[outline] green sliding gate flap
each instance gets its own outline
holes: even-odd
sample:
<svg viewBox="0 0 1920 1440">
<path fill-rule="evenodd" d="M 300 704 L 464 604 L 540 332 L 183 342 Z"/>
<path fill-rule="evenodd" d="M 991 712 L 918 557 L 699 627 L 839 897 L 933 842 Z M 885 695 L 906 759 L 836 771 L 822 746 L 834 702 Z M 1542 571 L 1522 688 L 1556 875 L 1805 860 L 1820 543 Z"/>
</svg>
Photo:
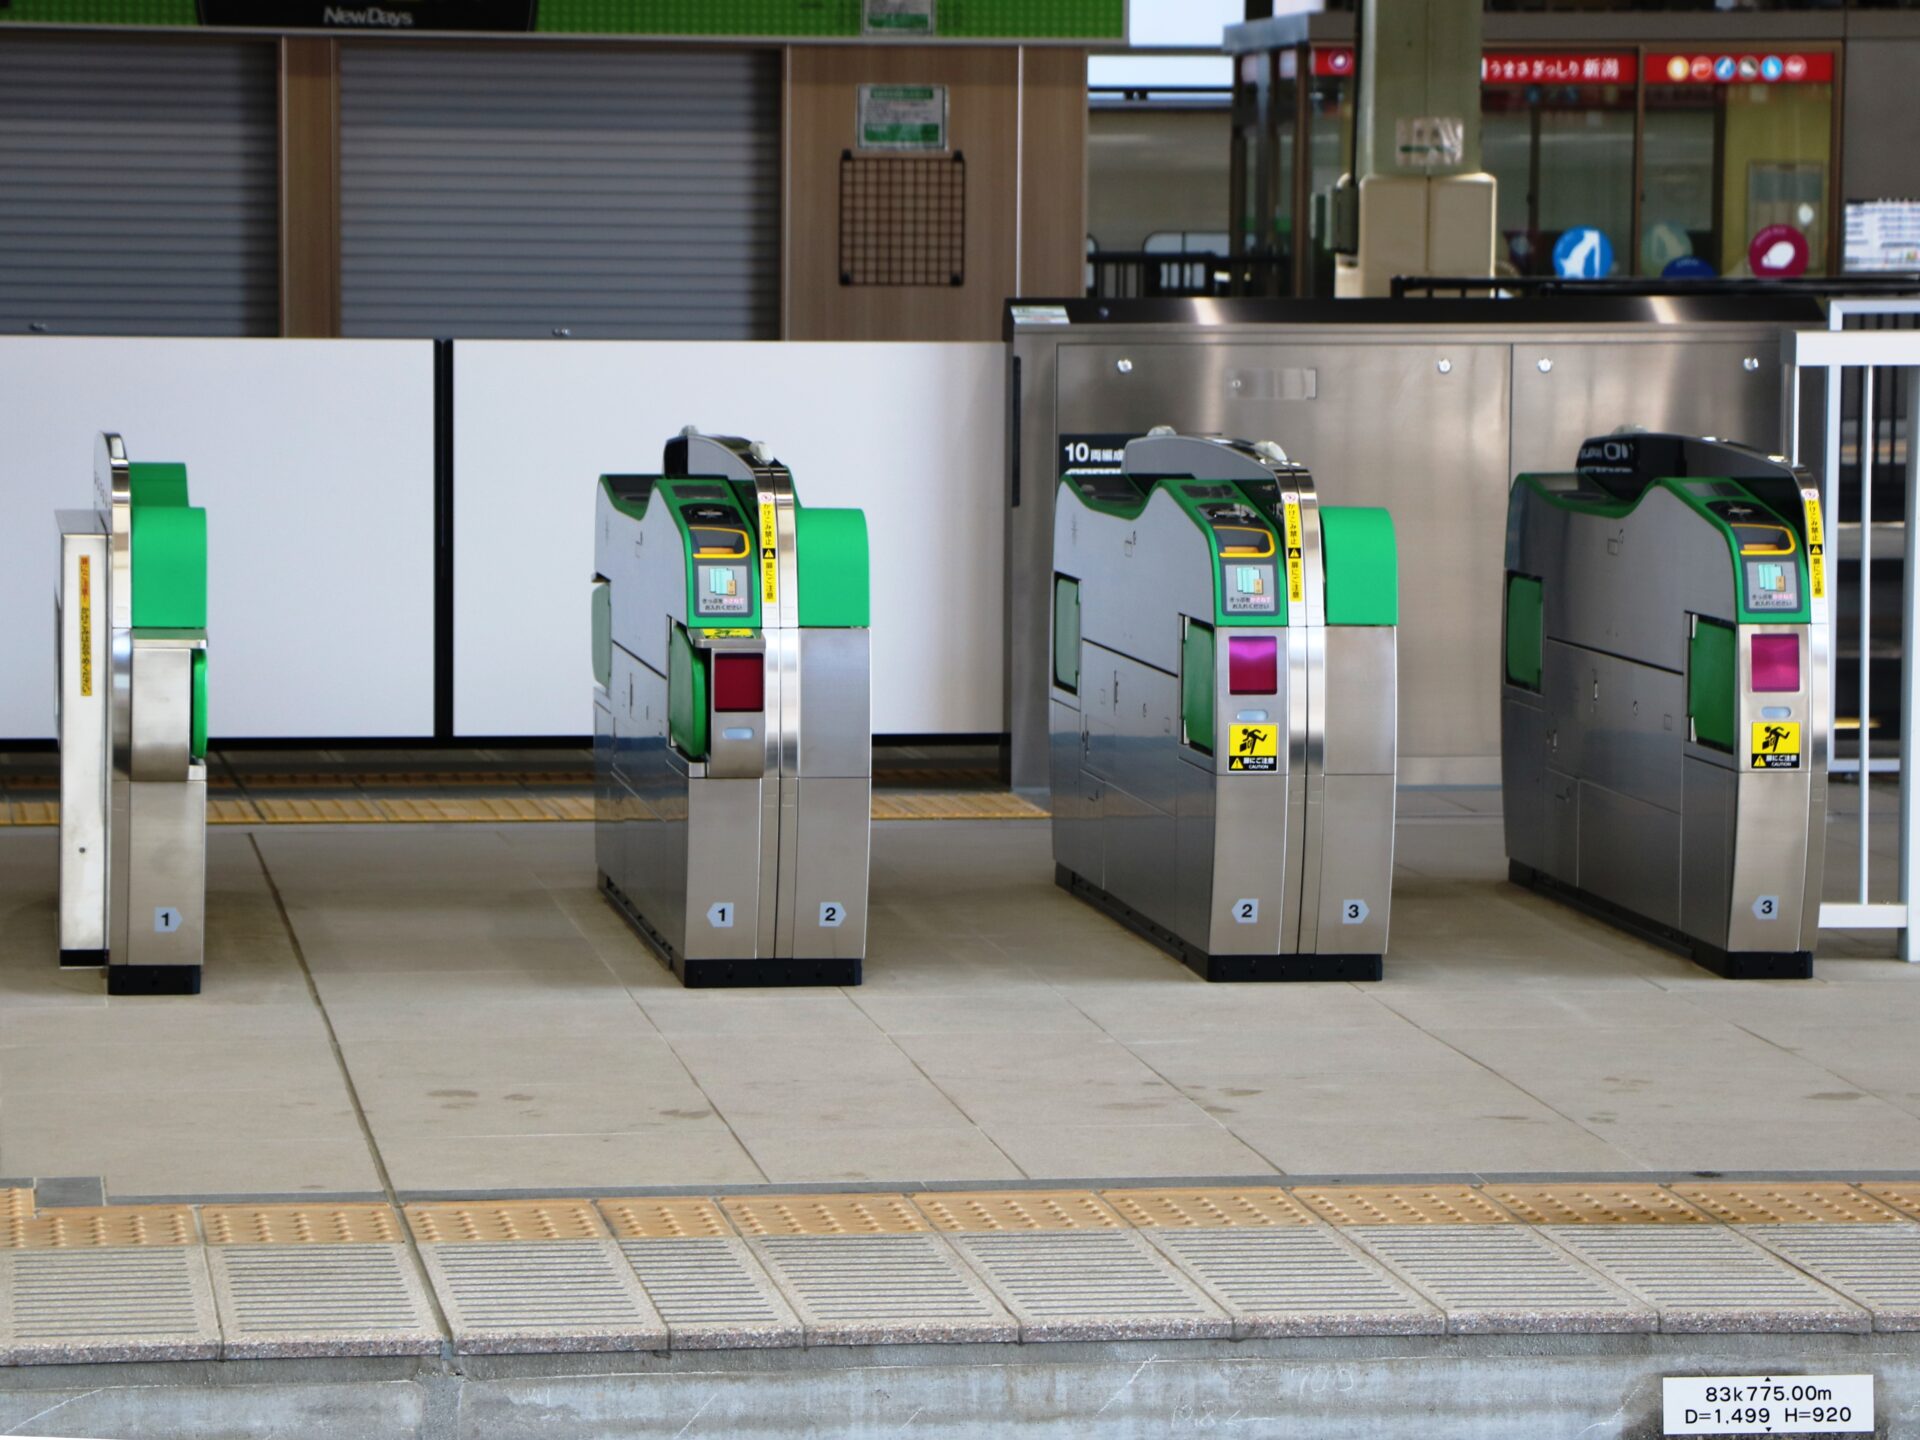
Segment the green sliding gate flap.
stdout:
<svg viewBox="0 0 1920 1440">
<path fill-rule="evenodd" d="M 707 661 L 704 655 L 697 654 L 683 626 L 674 624 L 670 643 L 668 685 L 669 741 L 691 760 L 703 760 L 707 757 L 708 741 Z"/>
<path fill-rule="evenodd" d="M 190 752 L 193 760 L 204 760 L 207 752 L 208 726 L 207 686 L 206 677 L 207 653 L 203 648 L 191 651 L 191 697 Z"/>
<path fill-rule="evenodd" d="M 1507 681 L 1537 692 L 1541 687 L 1544 655 L 1543 588 L 1541 579 L 1511 573 L 1508 577 L 1506 600 L 1506 647 L 1505 672 Z"/>
<path fill-rule="evenodd" d="M 1688 654 L 1687 701 L 1689 718 L 1693 723 L 1694 735 L 1698 742 L 1730 750 L 1734 747 L 1736 706 L 1736 631 L 1730 625 L 1695 616 Z"/>
<path fill-rule="evenodd" d="M 802 627 L 863 628 L 870 626 L 870 577 L 868 537 L 864 512 L 857 509 L 825 509 L 800 506 L 794 510 L 799 622 Z"/>
</svg>

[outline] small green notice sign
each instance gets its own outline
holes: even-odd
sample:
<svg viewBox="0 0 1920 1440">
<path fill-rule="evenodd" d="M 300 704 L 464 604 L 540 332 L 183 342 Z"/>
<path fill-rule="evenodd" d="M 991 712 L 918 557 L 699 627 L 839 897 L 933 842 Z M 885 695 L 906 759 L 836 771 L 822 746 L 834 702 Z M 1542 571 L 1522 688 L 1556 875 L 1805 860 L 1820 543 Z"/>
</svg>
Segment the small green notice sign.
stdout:
<svg viewBox="0 0 1920 1440">
<path fill-rule="evenodd" d="M 943 151 L 947 149 L 948 90 L 944 85 L 903 86 L 899 85 L 865 85 L 858 87 L 857 135 L 859 148 L 866 150 L 921 151 Z"/>
<path fill-rule="evenodd" d="M 934 34 L 936 29 L 935 0 L 863 0 L 863 29 L 865 34 L 883 36 L 928 36 Z"/>
</svg>

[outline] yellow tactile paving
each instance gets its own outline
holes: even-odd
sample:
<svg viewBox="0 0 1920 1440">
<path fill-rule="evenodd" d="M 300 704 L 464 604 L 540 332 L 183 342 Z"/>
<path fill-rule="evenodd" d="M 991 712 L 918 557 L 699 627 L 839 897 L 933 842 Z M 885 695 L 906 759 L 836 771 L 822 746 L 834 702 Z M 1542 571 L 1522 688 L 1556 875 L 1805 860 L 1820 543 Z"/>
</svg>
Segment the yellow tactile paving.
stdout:
<svg viewBox="0 0 1920 1440">
<path fill-rule="evenodd" d="M 1336 1225 L 1445 1224 L 1517 1223 L 1513 1216 L 1472 1187 L 1464 1185 L 1389 1185 L 1297 1188 L 1291 1191 L 1295 1199 Z"/>
<path fill-rule="evenodd" d="M 1125 1222 L 1095 1194 L 1085 1191 L 986 1191 L 919 1194 L 913 1201 L 937 1230 L 962 1233 L 1107 1230 L 1125 1228 Z"/>
<path fill-rule="evenodd" d="M 1656 1184 L 1553 1183 L 1549 1184 L 1487 1185 L 1483 1192 L 1512 1211 L 1522 1220 L 1534 1224 L 1709 1224 L 1708 1215 Z"/>
<path fill-rule="evenodd" d="M 1124 1219 L 1138 1228 L 1253 1228 L 1315 1224 L 1314 1215 L 1283 1189 L 1206 1188 L 1202 1189 L 1143 1189 L 1102 1191 L 1102 1198 Z"/>
<path fill-rule="evenodd" d="M 381 798 L 376 803 L 384 818 L 398 823 L 449 823 L 553 821 L 559 817 L 533 796 L 488 796 L 451 798 Z"/>
<path fill-rule="evenodd" d="M 184 1206 L 126 1206 L 44 1209 L 25 1219 L 6 1218 L 0 1247 L 16 1249 L 53 1249 L 140 1246 L 182 1246 L 196 1244 L 199 1238 L 191 1208 Z"/>
<path fill-rule="evenodd" d="M 876 820 L 1045 819 L 1051 812 L 1021 796 L 1010 792 L 935 791 L 894 791 L 876 790 L 871 800 L 871 816 Z"/>
<path fill-rule="evenodd" d="M 270 823 L 371 823 L 383 821 L 385 817 L 371 801 L 356 797 L 256 797 L 251 802 L 264 821 Z"/>
<path fill-rule="evenodd" d="M 17 826 L 53 826 L 59 823 L 59 806 L 57 801 L 27 801 L 12 799 L 7 806 L 10 824 Z"/>
<path fill-rule="evenodd" d="M 35 1211 L 34 1192 L 31 1188 L 0 1188 L 0 1226 L 8 1230 L 32 1217 Z"/>
<path fill-rule="evenodd" d="M 547 1201 L 515 1202 L 423 1203 L 404 1207 L 415 1237 L 423 1243 L 510 1242 L 606 1238 L 608 1231 L 590 1201 L 564 1199 Z"/>
<path fill-rule="evenodd" d="M 277 1205 L 211 1205 L 201 1207 L 201 1225 L 208 1245 L 308 1244 L 394 1244 L 404 1239 L 398 1214 L 383 1204 L 316 1205 L 281 1204 Z"/>
<path fill-rule="evenodd" d="M 668 1239 L 726 1237 L 734 1233 L 719 1205 L 713 1200 L 702 1197 L 634 1197 L 599 1200 L 598 1206 L 614 1237 L 621 1239 Z"/>
<path fill-rule="evenodd" d="M 1671 1184 L 1668 1188 L 1725 1224 L 1891 1223 L 1905 1218 L 1856 1187 L 1841 1182 L 1746 1182 L 1687 1182 Z"/>
<path fill-rule="evenodd" d="M 217 798 L 208 800 L 207 819 L 209 824 L 259 824 L 262 817 L 250 800 L 236 798 Z"/>
<path fill-rule="evenodd" d="M 1858 1188 L 1872 1197 L 1901 1212 L 1903 1218 L 1920 1218 L 1920 1183 L 1862 1183 Z"/>
<path fill-rule="evenodd" d="M 539 797 L 539 802 L 553 812 L 558 819 L 570 821 L 591 821 L 595 819 L 595 802 L 591 796 L 571 795 L 546 795 Z"/>
<path fill-rule="evenodd" d="M 934 1228 L 905 1195 L 889 1193 L 770 1196 L 733 1196 L 721 1202 L 741 1233 L 757 1237 L 785 1235 L 867 1235 L 925 1233 Z"/>
</svg>

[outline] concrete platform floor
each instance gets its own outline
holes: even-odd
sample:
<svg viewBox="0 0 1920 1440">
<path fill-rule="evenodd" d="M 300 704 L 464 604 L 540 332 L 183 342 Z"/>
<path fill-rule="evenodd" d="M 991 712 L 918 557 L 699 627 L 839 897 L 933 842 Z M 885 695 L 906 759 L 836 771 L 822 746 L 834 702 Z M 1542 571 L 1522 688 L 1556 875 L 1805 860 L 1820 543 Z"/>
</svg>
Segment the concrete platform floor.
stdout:
<svg viewBox="0 0 1920 1440">
<path fill-rule="evenodd" d="M 1874 938 L 1835 936 L 1813 982 L 1731 983 L 1505 882 L 1495 792 L 1407 792 L 1387 980 L 1376 985 L 1214 987 L 1053 887 L 1045 823 L 880 824 L 874 832 L 873 925 L 867 983 L 856 990 L 686 992 L 597 895 L 588 825 L 221 828 L 210 835 L 208 969 L 200 998 L 108 1000 L 99 975 L 54 967 L 53 832 L 0 830 L 0 1175 L 42 1181 L 42 1204 L 163 1197 L 384 1196 L 1206 1177 L 1811 1172 L 1864 1176 L 1920 1171 L 1920 971 L 1871 954 Z"/>
</svg>

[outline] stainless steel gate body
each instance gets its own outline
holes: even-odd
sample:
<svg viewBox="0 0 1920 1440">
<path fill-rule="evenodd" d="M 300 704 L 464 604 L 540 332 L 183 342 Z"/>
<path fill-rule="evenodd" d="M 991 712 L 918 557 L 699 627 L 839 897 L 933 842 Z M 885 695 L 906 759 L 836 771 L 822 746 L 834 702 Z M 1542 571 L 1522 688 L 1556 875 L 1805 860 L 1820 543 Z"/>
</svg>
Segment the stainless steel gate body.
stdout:
<svg viewBox="0 0 1920 1440">
<path fill-rule="evenodd" d="M 688 433 L 668 444 L 665 476 L 602 476 L 596 507 L 595 676 L 597 857 L 601 886 L 689 986 L 858 984 L 866 942 L 871 790 L 870 632 L 866 532 L 861 512 L 802 508 L 788 472 L 762 446 Z"/>
<path fill-rule="evenodd" d="M 1379 979 L 1388 932 L 1393 853 L 1397 581 L 1391 521 L 1381 510 L 1321 510 L 1310 474 L 1273 447 L 1163 433 L 1128 443 L 1122 469 L 1069 471 L 1056 489 L 1049 738 L 1057 880 L 1154 939 L 1210 980 Z"/>
<path fill-rule="evenodd" d="M 1321 495 L 1328 503 L 1384 506 L 1419 543 L 1402 553 L 1406 592 L 1421 598 L 1403 617 L 1399 729 L 1401 779 L 1414 784 L 1497 782 L 1500 747 L 1497 693 L 1487 680 L 1499 660 L 1498 577 L 1509 483 L 1516 472 L 1560 468 L 1587 437 L 1628 422 L 1663 430 L 1741 435 L 1772 446 L 1782 430 L 1781 333 L 1821 323 L 1812 302 L 1663 298 L 1535 301 L 1381 301 L 1169 300 L 1013 303 L 1009 319 L 1013 424 L 1009 465 L 1007 707 L 1014 784 L 1034 788 L 1047 784 L 1047 624 L 1055 480 L 1082 455 L 1114 450 L 1159 424 L 1196 434 L 1277 435 L 1293 453 L 1310 457 Z"/>
<path fill-rule="evenodd" d="M 1558 892 L 1688 951 L 1701 964 L 1734 978 L 1810 976 L 1823 876 L 1830 713 L 1826 542 L 1815 481 L 1787 461 L 1725 443 L 1646 434 L 1616 434 L 1587 442 L 1579 473 L 1520 477 L 1513 485 L 1507 545 L 1503 706 L 1503 783 L 1507 848 L 1514 879 Z"/>
<path fill-rule="evenodd" d="M 63 966 L 107 966 L 109 993 L 195 993 L 200 989 L 204 947 L 206 783 L 206 561 L 204 512 L 187 505 L 184 467 L 129 463 L 121 437 L 105 433 L 96 444 L 95 510 L 58 512 L 62 562 L 56 604 L 58 727 L 61 763 L 59 953 Z"/>
</svg>

